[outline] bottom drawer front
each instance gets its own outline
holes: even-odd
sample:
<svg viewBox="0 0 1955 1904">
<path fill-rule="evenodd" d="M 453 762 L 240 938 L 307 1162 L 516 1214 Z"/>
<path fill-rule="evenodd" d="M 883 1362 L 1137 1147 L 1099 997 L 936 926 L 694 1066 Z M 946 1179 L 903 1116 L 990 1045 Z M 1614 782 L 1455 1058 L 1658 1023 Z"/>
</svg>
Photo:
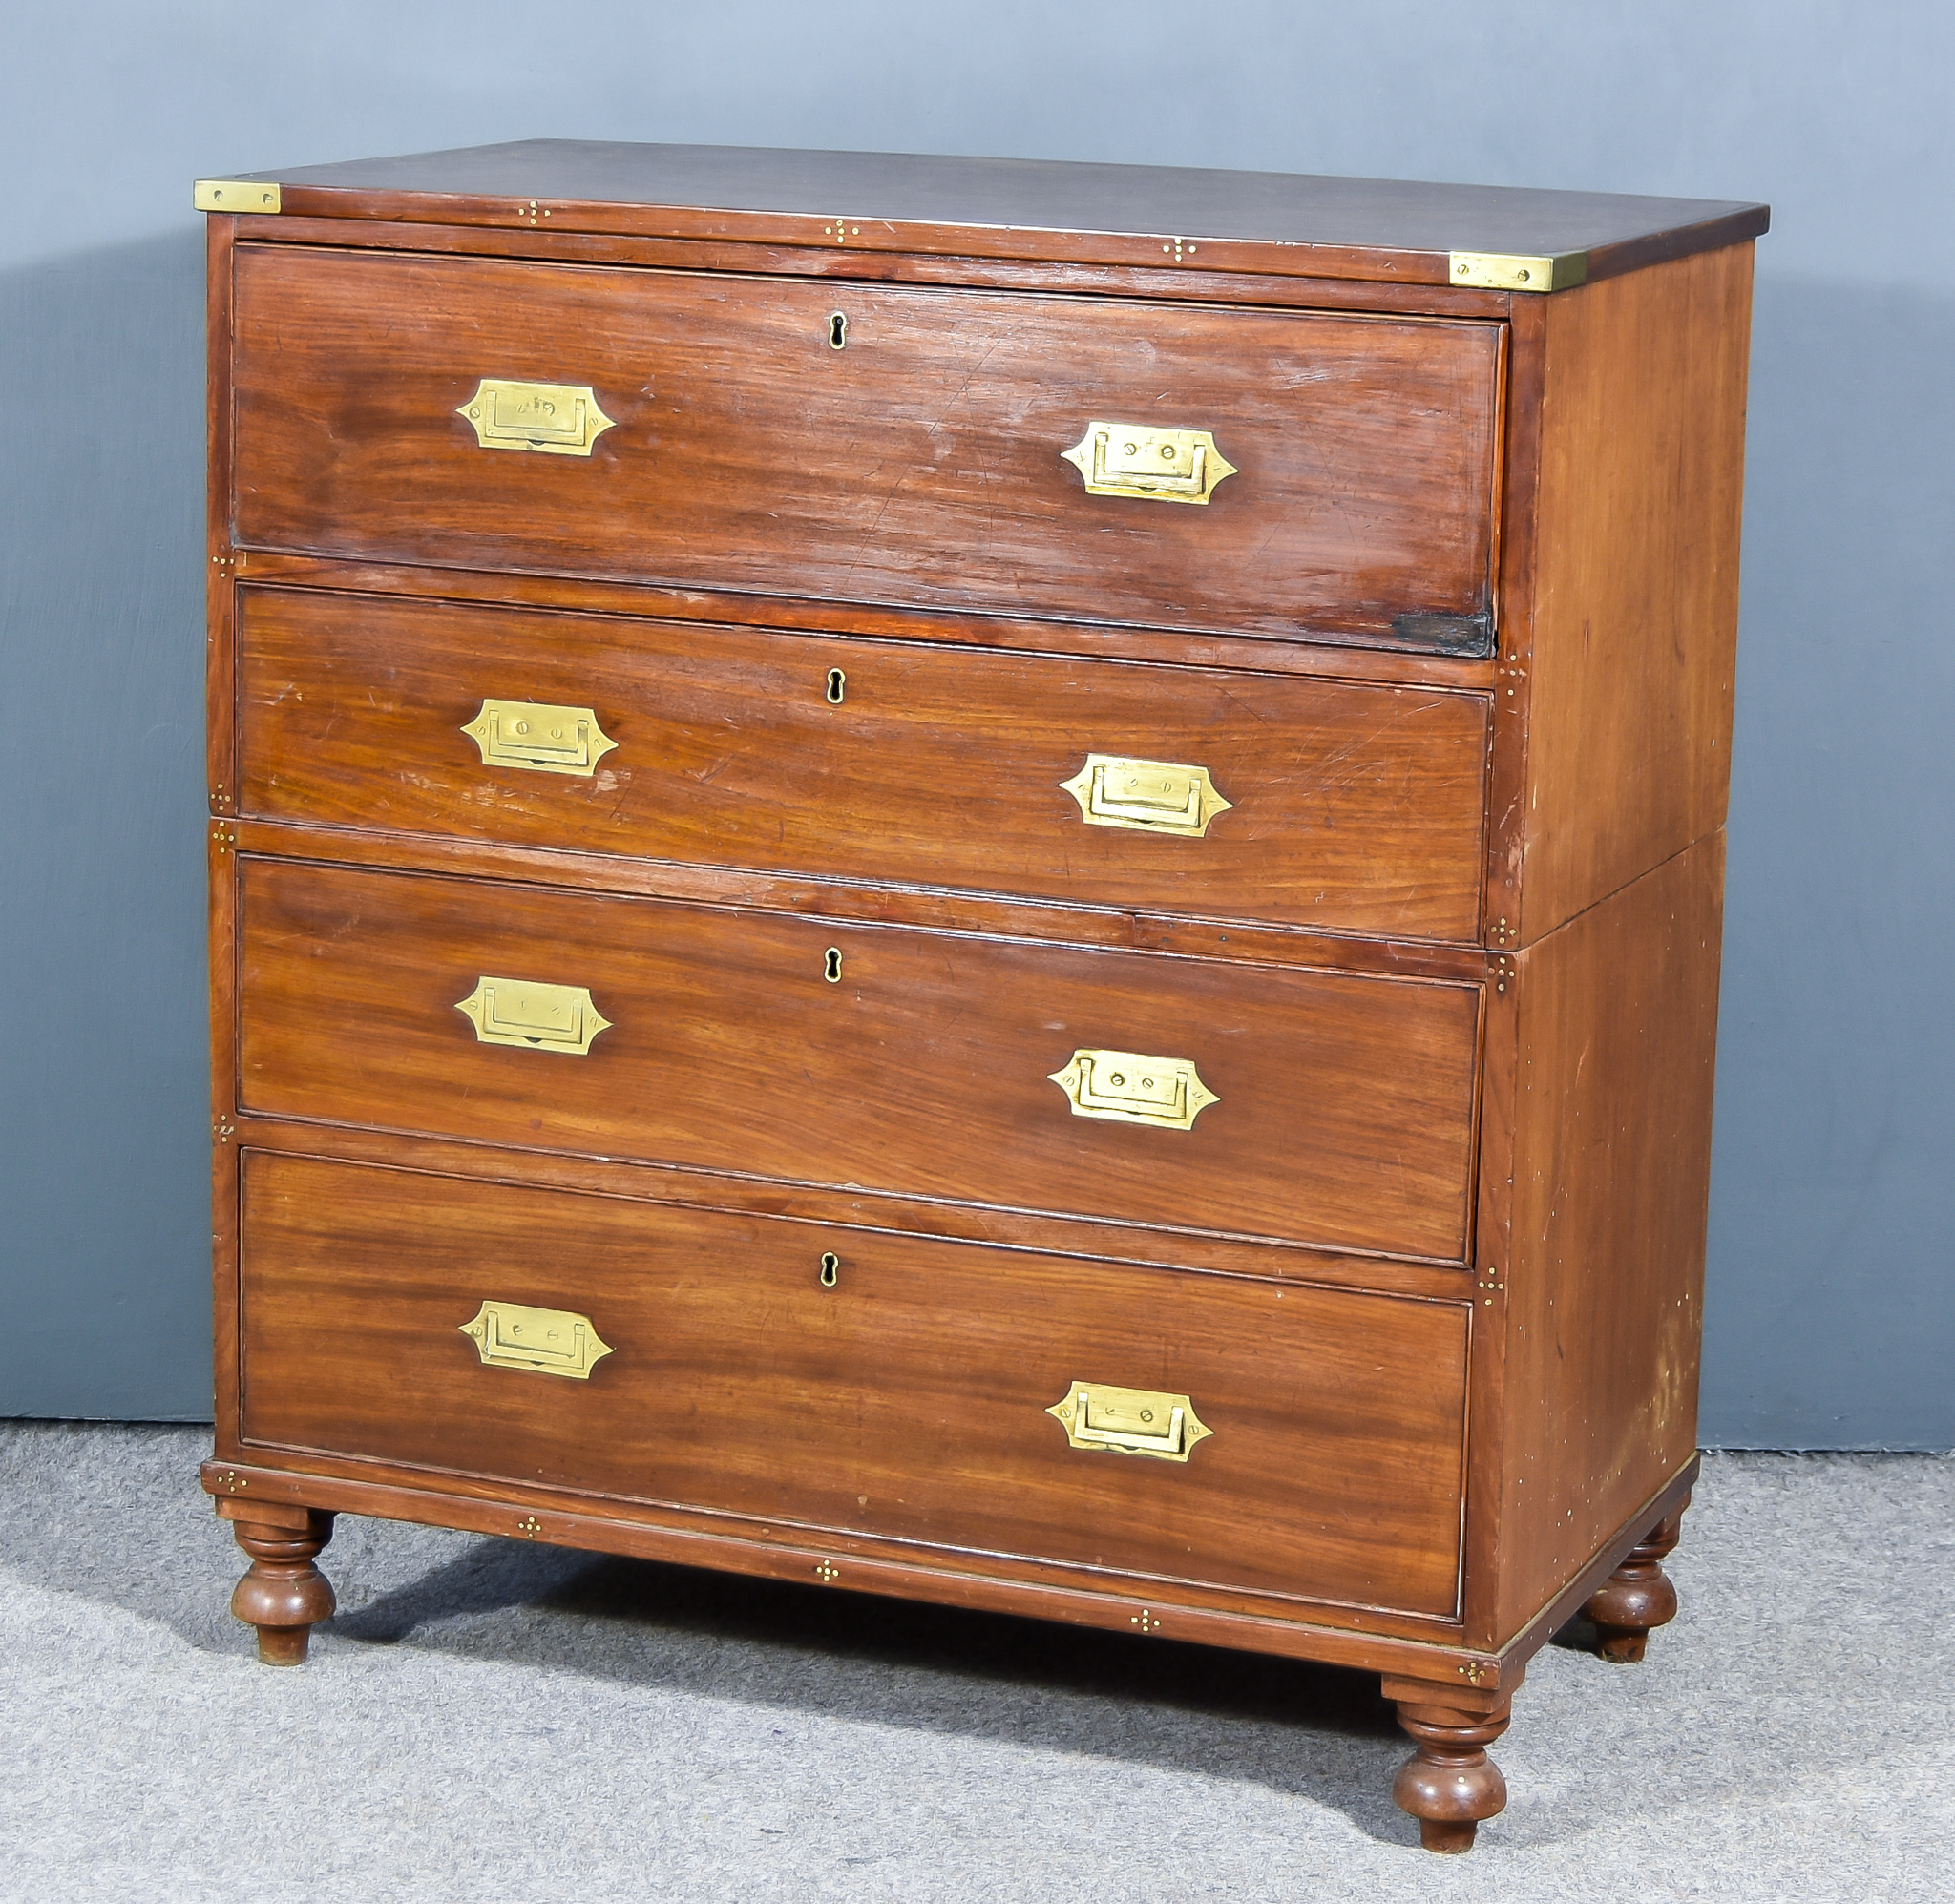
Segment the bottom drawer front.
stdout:
<svg viewBox="0 0 1955 1904">
<path fill-rule="evenodd" d="M 1469 1307 L 1064 1258 L 253 1151 L 243 1159 L 242 1427 L 247 1443 L 359 1458 L 1161 1579 L 1450 1618 L 1457 1605 Z"/>
</svg>

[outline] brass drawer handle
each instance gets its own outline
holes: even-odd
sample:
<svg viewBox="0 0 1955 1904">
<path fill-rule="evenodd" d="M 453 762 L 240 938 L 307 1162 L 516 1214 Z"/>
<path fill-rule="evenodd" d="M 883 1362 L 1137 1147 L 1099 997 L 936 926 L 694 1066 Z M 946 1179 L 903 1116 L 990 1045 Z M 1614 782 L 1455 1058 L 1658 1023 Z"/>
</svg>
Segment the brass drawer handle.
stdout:
<svg viewBox="0 0 1955 1904">
<path fill-rule="evenodd" d="M 602 412 L 592 387 L 483 378 L 476 392 L 455 410 L 472 425 L 481 448 L 590 457 L 596 439 L 615 422 Z"/>
<path fill-rule="evenodd" d="M 1199 837 L 1204 836 L 1210 820 L 1233 806 L 1218 793 L 1206 767 L 1089 753 L 1083 767 L 1073 778 L 1059 785 L 1077 801 L 1086 825 Z"/>
<path fill-rule="evenodd" d="M 612 1023 L 599 1013 L 587 989 L 507 977 L 481 975 L 472 993 L 455 1006 L 473 1025 L 478 1042 L 588 1056 L 594 1038 Z"/>
<path fill-rule="evenodd" d="M 1219 453 L 1210 431 L 1191 429 L 1168 429 L 1125 423 L 1093 420 L 1079 443 L 1059 453 L 1081 470 L 1087 493 L 1208 505 L 1215 488 L 1237 470 Z"/>
<path fill-rule="evenodd" d="M 618 744 L 603 733 L 591 708 L 484 699 L 479 714 L 460 729 L 476 743 L 485 765 L 592 777 L 599 760 Z"/>
<path fill-rule="evenodd" d="M 1193 1060 L 1111 1050 L 1079 1049 L 1062 1071 L 1048 1076 L 1066 1094 L 1074 1116 L 1187 1130 L 1203 1109 L 1221 1099 L 1201 1081 Z"/>
<path fill-rule="evenodd" d="M 519 1369 L 586 1381 L 595 1363 L 614 1351 L 599 1335 L 589 1318 L 579 1314 L 484 1299 L 475 1316 L 458 1329 L 473 1340 L 482 1366 Z"/>
<path fill-rule="evenodd" d="M 1045 1411 L 1061 1422 L 1071 1447 L 1087 1452 L 1113 1452 L 1186 1463 L 1193 1447 L 1214 1433 L 1198 1419 L 1188 1396 L 1075 1382 L 1064 1399 Z"/>
</svg>

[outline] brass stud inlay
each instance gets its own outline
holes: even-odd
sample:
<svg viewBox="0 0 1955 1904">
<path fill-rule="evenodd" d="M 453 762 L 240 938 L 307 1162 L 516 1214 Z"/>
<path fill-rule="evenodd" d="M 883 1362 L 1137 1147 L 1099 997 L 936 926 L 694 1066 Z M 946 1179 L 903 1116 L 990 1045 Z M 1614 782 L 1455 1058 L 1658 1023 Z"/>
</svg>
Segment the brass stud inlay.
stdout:
<svg viewBox="0 0 1955 1904">
<path fill-rule="evenodd" d="M 832 1583 L 838 1577 L 839 1570 L 825 1559 L 814 1566 L 813 1573 L 826 1584 Z"/>
<path fill-rule="evenodd" d="M 527 1538 L 534 1538 L 541 1532 L 542 1524 L 536 1517 L 532 1515 L 523 1517 L 517 1524 L 516 1531 Z"/>
<path fill-rule="evenodd" d="M 1130 1617 L 1130 1625 L 1136 1626 L 1142 1633 L 1148 1634 L 1159 1630 L 1162 1623 L 1158 1617 L 1154 1616 L 1148 1608 L 1143 1608 L 1139 1613 Z"/>
</svg>

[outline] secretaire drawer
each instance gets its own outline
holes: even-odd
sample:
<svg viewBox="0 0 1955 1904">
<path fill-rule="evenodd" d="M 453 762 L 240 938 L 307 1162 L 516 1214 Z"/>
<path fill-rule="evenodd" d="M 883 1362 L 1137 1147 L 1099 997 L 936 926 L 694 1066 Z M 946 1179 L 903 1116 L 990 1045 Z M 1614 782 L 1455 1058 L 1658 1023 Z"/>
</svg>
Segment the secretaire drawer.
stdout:
<svg viewBox="0 0 1955 1904">
<path fill-rule="evenodd" d="M 1496 323 L 1304 312 L 248 244 L 235 252 L 233 521 L 240 546 L 403 562 L 672 582 L 809 596 L 1488 653 L 1503 330 Z"/>
<path fill-rule="evenodd" d="M 482 882 L 245 858 L 240 865 L 240 1102 L 247 1111 L 887 1192 L 1461 1261 L 1464 1255 L 1481 992 L 1465 982 L 1361 975 L 1044 944 Z"/>
<path fill-rule="evenodd" d="M 1265 919 L 1390 936 L 1473 939 L 1479 921 L 1488 699 L 1483 694 L 1036 656 L 281 589 L 240 591 L 240 811 L 255 815 L 522 845 L 1006 892 L 1128 908 Z"/>
<path fill-rule="evenodd" d="M 1452 1617 L 1457 1601 L 1469 1307 L 1134 1267 L 255 1152 L 242 1161 L 242 1427 L 247 1442 L 463 1474 L 1103 1570 Z"/>
</svg>

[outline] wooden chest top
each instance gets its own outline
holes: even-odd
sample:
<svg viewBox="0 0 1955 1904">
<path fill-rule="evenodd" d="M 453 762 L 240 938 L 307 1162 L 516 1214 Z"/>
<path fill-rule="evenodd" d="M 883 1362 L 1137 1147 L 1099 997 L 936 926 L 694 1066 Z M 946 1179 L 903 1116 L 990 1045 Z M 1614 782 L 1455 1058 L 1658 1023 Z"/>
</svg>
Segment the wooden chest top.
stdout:
<svg viewBox="0 0 1955 1904">
<path fill-rule="evenodd" d="M 1206 268 L 1434 285 L 1482 282 L 1457 270 L 1455 255 L 1562 260 L 1550 282 L 1517 287 L 1549 289 L 1755 238 L 1768 229 L 1769 209 L 1756 203 L 1182 168 L 1134 167 L 1072 162 L 539 139 L 257 174 L 199 186 L 275 182 L 284 213 L 303 217 L 372 218 L 467 225 L 532 222 L 557 230 L 784 244 L 845 241 L 862 250 L 1147 265 L 1162 257 Z M 242 191 L 203 209 L 252 213 L 264 207 Z"/>
</svg>

